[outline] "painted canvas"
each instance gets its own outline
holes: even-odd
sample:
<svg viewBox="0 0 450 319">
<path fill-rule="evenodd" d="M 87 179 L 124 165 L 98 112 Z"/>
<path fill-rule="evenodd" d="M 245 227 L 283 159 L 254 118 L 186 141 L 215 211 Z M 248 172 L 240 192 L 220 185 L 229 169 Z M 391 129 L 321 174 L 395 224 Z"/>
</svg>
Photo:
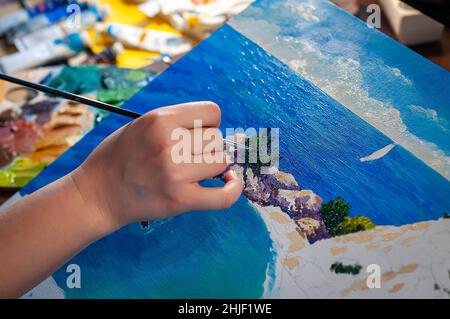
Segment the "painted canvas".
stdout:
<svg viewBox="0 0 450 319">
<path fill-rule="evenodd" d="M 24 297 L 91 298 L 95 297 L 158 298 L 232 297 L 296 298 L 415 297 L 450 298 L 450 182 L 449 101 L 450 74 L 325 1 L 260 0 L 212 35 L 124 104 L 126 108 L 142 113 L 160 106 L 196 100 L 213 100 L 222 107 L 222 128 L 271 127 L 280 129 L 280 167 L 276 173 L 263 176 L 244 166 L 235 166 L 246 184 L 243 195 L 233 207 L 225 211 L 193 212 L 171 219 L 152 222 L 146 228 L 139 224 L 130 225 L 91 245 L 67 263 L 78 264 L 83 272 L 81 289 L 68 289 L 66 265 Z M 75 168 L 103 138 L 129 121 L 119 116 L 110 116 L 30 183 L 16 198 L 29 194 Z M 375 276 L 372 287 L 367 278 L 378 273 L 381 284 L 378 289 Z M 207 180 L 206 184 L 212 185 L 221 181 Z"/>
</svg>

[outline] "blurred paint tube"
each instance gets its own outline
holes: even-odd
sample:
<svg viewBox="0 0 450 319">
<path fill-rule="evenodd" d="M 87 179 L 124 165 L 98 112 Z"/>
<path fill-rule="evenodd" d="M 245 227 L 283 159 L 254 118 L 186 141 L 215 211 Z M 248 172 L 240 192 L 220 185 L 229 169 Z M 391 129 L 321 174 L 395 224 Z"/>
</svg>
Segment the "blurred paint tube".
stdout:
<svg viewBox="0 0 450 319">
<path fill-rule="evenodd" d="M 158 52 L 173 55 L 185 53 L 192 48 L 192 44 L 180 36 L 173 33 L 158 30 L 154 30 L 116 23 L 107 23 L 106 28 L 107 34 L 121 42 L 125 45 L 144 50 L 154 52 Z"/>
<path fill-rule="evenodd" d="M 190 0 L 152 0 L 140 5 L 139 8 L 147 17 L 154 17 L 157 15 L 161 15 L 168 19 L 172 26 L 179 31 L 186 32 L 197 37 L 202 38 L 213 31 L 225 22 L 231 17 L 243 11 L 253 0 L 226 0 L 208 1 L 203 4 Z"/>
<path fill-rule="evenodd" d="M 25 51 L 31 49 L 40 44 L 46 42 L 52 42 L 58 39 L 62 39 L 67 35 L 74 32 L 78 32 L 86 29 L 92 26 L 97 22 L 101 21 L 110 14 L 110 10 L 108 6 L 105 6 L 100 9 L 95 7 L 85 10 L 80 13 L 79 25 L 73 25 L 73 23 L 67 20 L 35 31 L 21 37 L 14 38 L 14 44 L 19 51 Z"/>
<path fill-rule="evenodd" d="M 68 20 L 75 16 L 78 13 L 73 11 L 67 6 L 63 6 L 57 8 L 54 10 L 44 14 L 39 15 L 23 23 L 12 28 L 6 33 L 8 42 L 10 43 L 14 43 L 14 39 L 25 36 L 26 35 L 37 30 L 47 27 L 56 23 L 64 19 Z M 85 10 L 89 9 L 90 7 L 89 3 L 81 3 L 73 2 L 70 4 L 78 5 L 79 7 L 80 13 Z"/>
<path fill-rule="evenodd" d="M 173 14 L 167 17 L 171 25 L 177 30 L 188 34 L 198 38 L 202 38 L 206 36 L 215 30 L 227 21 L 227 17 L 223 15 L 215 16 L 206 16 L 188 12 Z"/>
<path fill-rule="evenodd" d="M 119 42 L 115 42 L 111 47 L 107 47 L 100 52 L 95 54 L 95 53 L 83 51 L 78 54 L 72 58 L 69 59 L 68 63 L 70 66 L 87 65 L 110 64 L 115 64 L 118 56 L 124 52 L 124 46 Z"/>
<path fill-rule="evenodd" d="M 190 12 L 196 11 L 196 5 L 190 0 L 150 0 L 143 4 L 139 5 L 139 9 L 146 15 L 151 18 L 155 17 L 159 14 L 166 15 L 166 16 L 174 13 L 186 11 L 192 11 Z"/>
<path fill-rule="evenodd" d="M 64 38 L 53 42 L 43 43 L 30 50 L 14 53 L 0 58 L 0 69 L 2 72 L 11 73 L 27 69 L 38 67 L 46 64 L 73 56 L 84 49 L 89 42 L 89 36 L 85 31 L 80 34 L 76 33 L 69 34 Z"/>
<path fill-rule="evenodd" d="M 242 11 L 255 0 L 225 0 L 207 1 L 201 2 L 193 0 L 150 0 L 143 4 L 139 5 L 139 9 L 146 15 L 149 17 L 154 17 L 159 14 L 166 16 L 178 13 L 188 12 L 210 16 L 224 15 L 230 17 L 236 15 Z"/>
<path fill-rule="evenodd" d="M 42 4 L 37 5 L 32 7 L 20 9 L 12 12 L 6 15 L 0 16 L 0 35 L 2 35 L 10 29 L 35 17 L 42 14 L 50 12 L 55 10 L 59 7 L 66 5 L 72 1 L 66 0 L 55 0 L 51 1 L 46 1 Z"/>
</svg>

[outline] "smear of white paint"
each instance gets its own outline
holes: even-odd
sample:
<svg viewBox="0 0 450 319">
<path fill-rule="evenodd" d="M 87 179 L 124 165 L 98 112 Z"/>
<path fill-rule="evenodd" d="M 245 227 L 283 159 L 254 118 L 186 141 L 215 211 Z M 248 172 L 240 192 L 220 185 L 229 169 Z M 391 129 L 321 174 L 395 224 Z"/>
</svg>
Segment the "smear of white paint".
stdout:
<svg viewBox="0 0 450 319">
<path fill-rule="evenodd" d="M 371 161 L 379 159 L 383 157 L 392 150 L 395 146 L 395 144 L 393 143 L 391 143 L 380 149 L 374 152 L 368 156 L 360 158 L 361 163 L 362 162 Z"/>
</svg>

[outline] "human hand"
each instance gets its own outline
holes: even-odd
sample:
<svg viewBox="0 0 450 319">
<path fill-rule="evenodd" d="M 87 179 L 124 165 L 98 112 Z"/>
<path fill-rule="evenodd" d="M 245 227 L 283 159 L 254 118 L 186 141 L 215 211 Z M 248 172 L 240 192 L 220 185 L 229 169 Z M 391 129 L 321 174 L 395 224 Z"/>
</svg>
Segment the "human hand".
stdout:
<svg viewBox="0 0 450 319">
<path fill-rule="evenodd" d="M 228 208 L 237 200 L 243 189 L 243 184 L 233 171 L 228 171 L 225 175 L 225 183 L 223 187 L 208 188 L 198 185 L 199 181 L 216 176 L 224 172 L 227 167 L 222 145 L 222 154 L 214 154 L 224 159 L 218 163 L 209 163 L 194 161 L 203 155 L 192 151 L 192 161 L 188 163 L 175 163 L 172 156 L 172 149 L 176 142 L 171 137 L 173 130 L 178 128 L 187 129 L 192 133 L 194 130 L 194 120 L 201 120 L 204 128 L 195 128 L 201 131 L 209 127 L 218 132 L 214 136 L 220 136 L 219 144 L 223 145 L 221 134 L 218 128 L 221 116 L 220 108 L 212 102 L 194 102 L 156 109 L 135 120 L 117 131 L 104 140 L 78 169 L 73 172 L 71 176 L 85 202 L 100 215 L 99 219 L 105 232 L 109 232 L 135 221 L 159 219 L 169 217 L 193 210 L 214 210 Z"/>
</svg>

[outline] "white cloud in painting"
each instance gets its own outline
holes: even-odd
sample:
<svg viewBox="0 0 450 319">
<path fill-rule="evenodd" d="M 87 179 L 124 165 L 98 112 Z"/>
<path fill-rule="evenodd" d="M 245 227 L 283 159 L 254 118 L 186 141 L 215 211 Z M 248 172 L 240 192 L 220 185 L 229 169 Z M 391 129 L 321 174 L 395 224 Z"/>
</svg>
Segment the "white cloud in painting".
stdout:
<svg viewBox="0 0 450 319">
<path fill-rule="evenodd" d="M 400 69 L 393 67 L 387 67 L 391 72 L 391 73 L 399 79 L 406 84 L 411 85 L 413 84 L 412 81 L 402 74 Z"/>
<path fill-rule="evenodd" d="M 306 3 L 300 3 L 291 1 L 287 1 L 285 5 L 293 12 L 294 16 L 298 16 L 300 18 L 309 22 L 311 22 L 315 23 L 320 21 L 319 17 L 315 14 L 316 9 L 312 4 Z"/>
<path fill-rule="evenodd" d="M 244 35 L 249 34 L 258 34 L 258 38 L 265 44 L 265 47 L 270 47 L 276 44 L 276 39 L 278 35 L 281 30 L 281 28 L 275 24 L 272 24 L 264 20 L 247 17 L 245 18 L 241 18 L 238 16 L 232 20 L 231 26 L 237 30 L 245 30 Z"/>
<path fill-rule="evenodd" d="M 288 56 L 284 47 L 284 57 L 273 51 L 274 55 L 280 58 L 292 68 L 350 110 L 385 134 L 397 144 L 401 145 L 437 171 L 446 178 L 450 180 L 450 158 L 433 143 L 422 139 L 409 131 L 402 118 L 399 110 L 393 107 L 390 103 L 370 97 L 363 84 L 359 61 L 345 57 L 331 58 L 326 56 L 308 40 L 285 37 L 282 41 L 291 47 Z M 427 110 L 423 108 L 419 111 L 425 112 L 432 119 L 437 119 L 437 115 L 434 110 Z"/>
<path fill-rule="evenodd" d="M 397 144 L 401 145 L 438 172 L 450 181 L 450 158 L 436 144 L 420 138 L 411 132 L 405 124 L 398 109 L 388 102 L 371 97 L 364 87 L 360 64 L 357 55 L 350 59 L 346 53 L 342 56 L 334 55 L 328 55 L 322 52 L 312 40 L 289 36 L 280 35 L 281 28 L 272 23 L 257 19 L 245 17 L 241 17 L 233 20 L 231 25 L 285 63 L 308 80 L 367 122 L 382 132 Z M 381 60 L 371 60 L 372 67 L 377 70 L 392 74 L 408 84 L 410 81 L 396 68 L 387 66 Z M 428 111 L 429 116 L 433 117 L 432 112 Z M 346 43 L 341 43 L 344 47 Z"/>
<path fill-rule="evenodd" d="M 423 115 L 424 119 L 435 124 L 438 128 L 445 132 L 446 132 L 450 131 L 450 129 L 448 121 L 441 117 L 439 117 L 439 115 L 436 110 L 418 105 L 410 105 L 409 108 L 413 111 L 417 113 Z"/>
<path fill-rule="evenodd" d="M 445 119 L 440 119 L 437 112 L 433 109 L 417 105 L 410 105 L 409 108 L 416 112 L 421 113 L 429 120 L 437 123 Z"/>
</svg>

